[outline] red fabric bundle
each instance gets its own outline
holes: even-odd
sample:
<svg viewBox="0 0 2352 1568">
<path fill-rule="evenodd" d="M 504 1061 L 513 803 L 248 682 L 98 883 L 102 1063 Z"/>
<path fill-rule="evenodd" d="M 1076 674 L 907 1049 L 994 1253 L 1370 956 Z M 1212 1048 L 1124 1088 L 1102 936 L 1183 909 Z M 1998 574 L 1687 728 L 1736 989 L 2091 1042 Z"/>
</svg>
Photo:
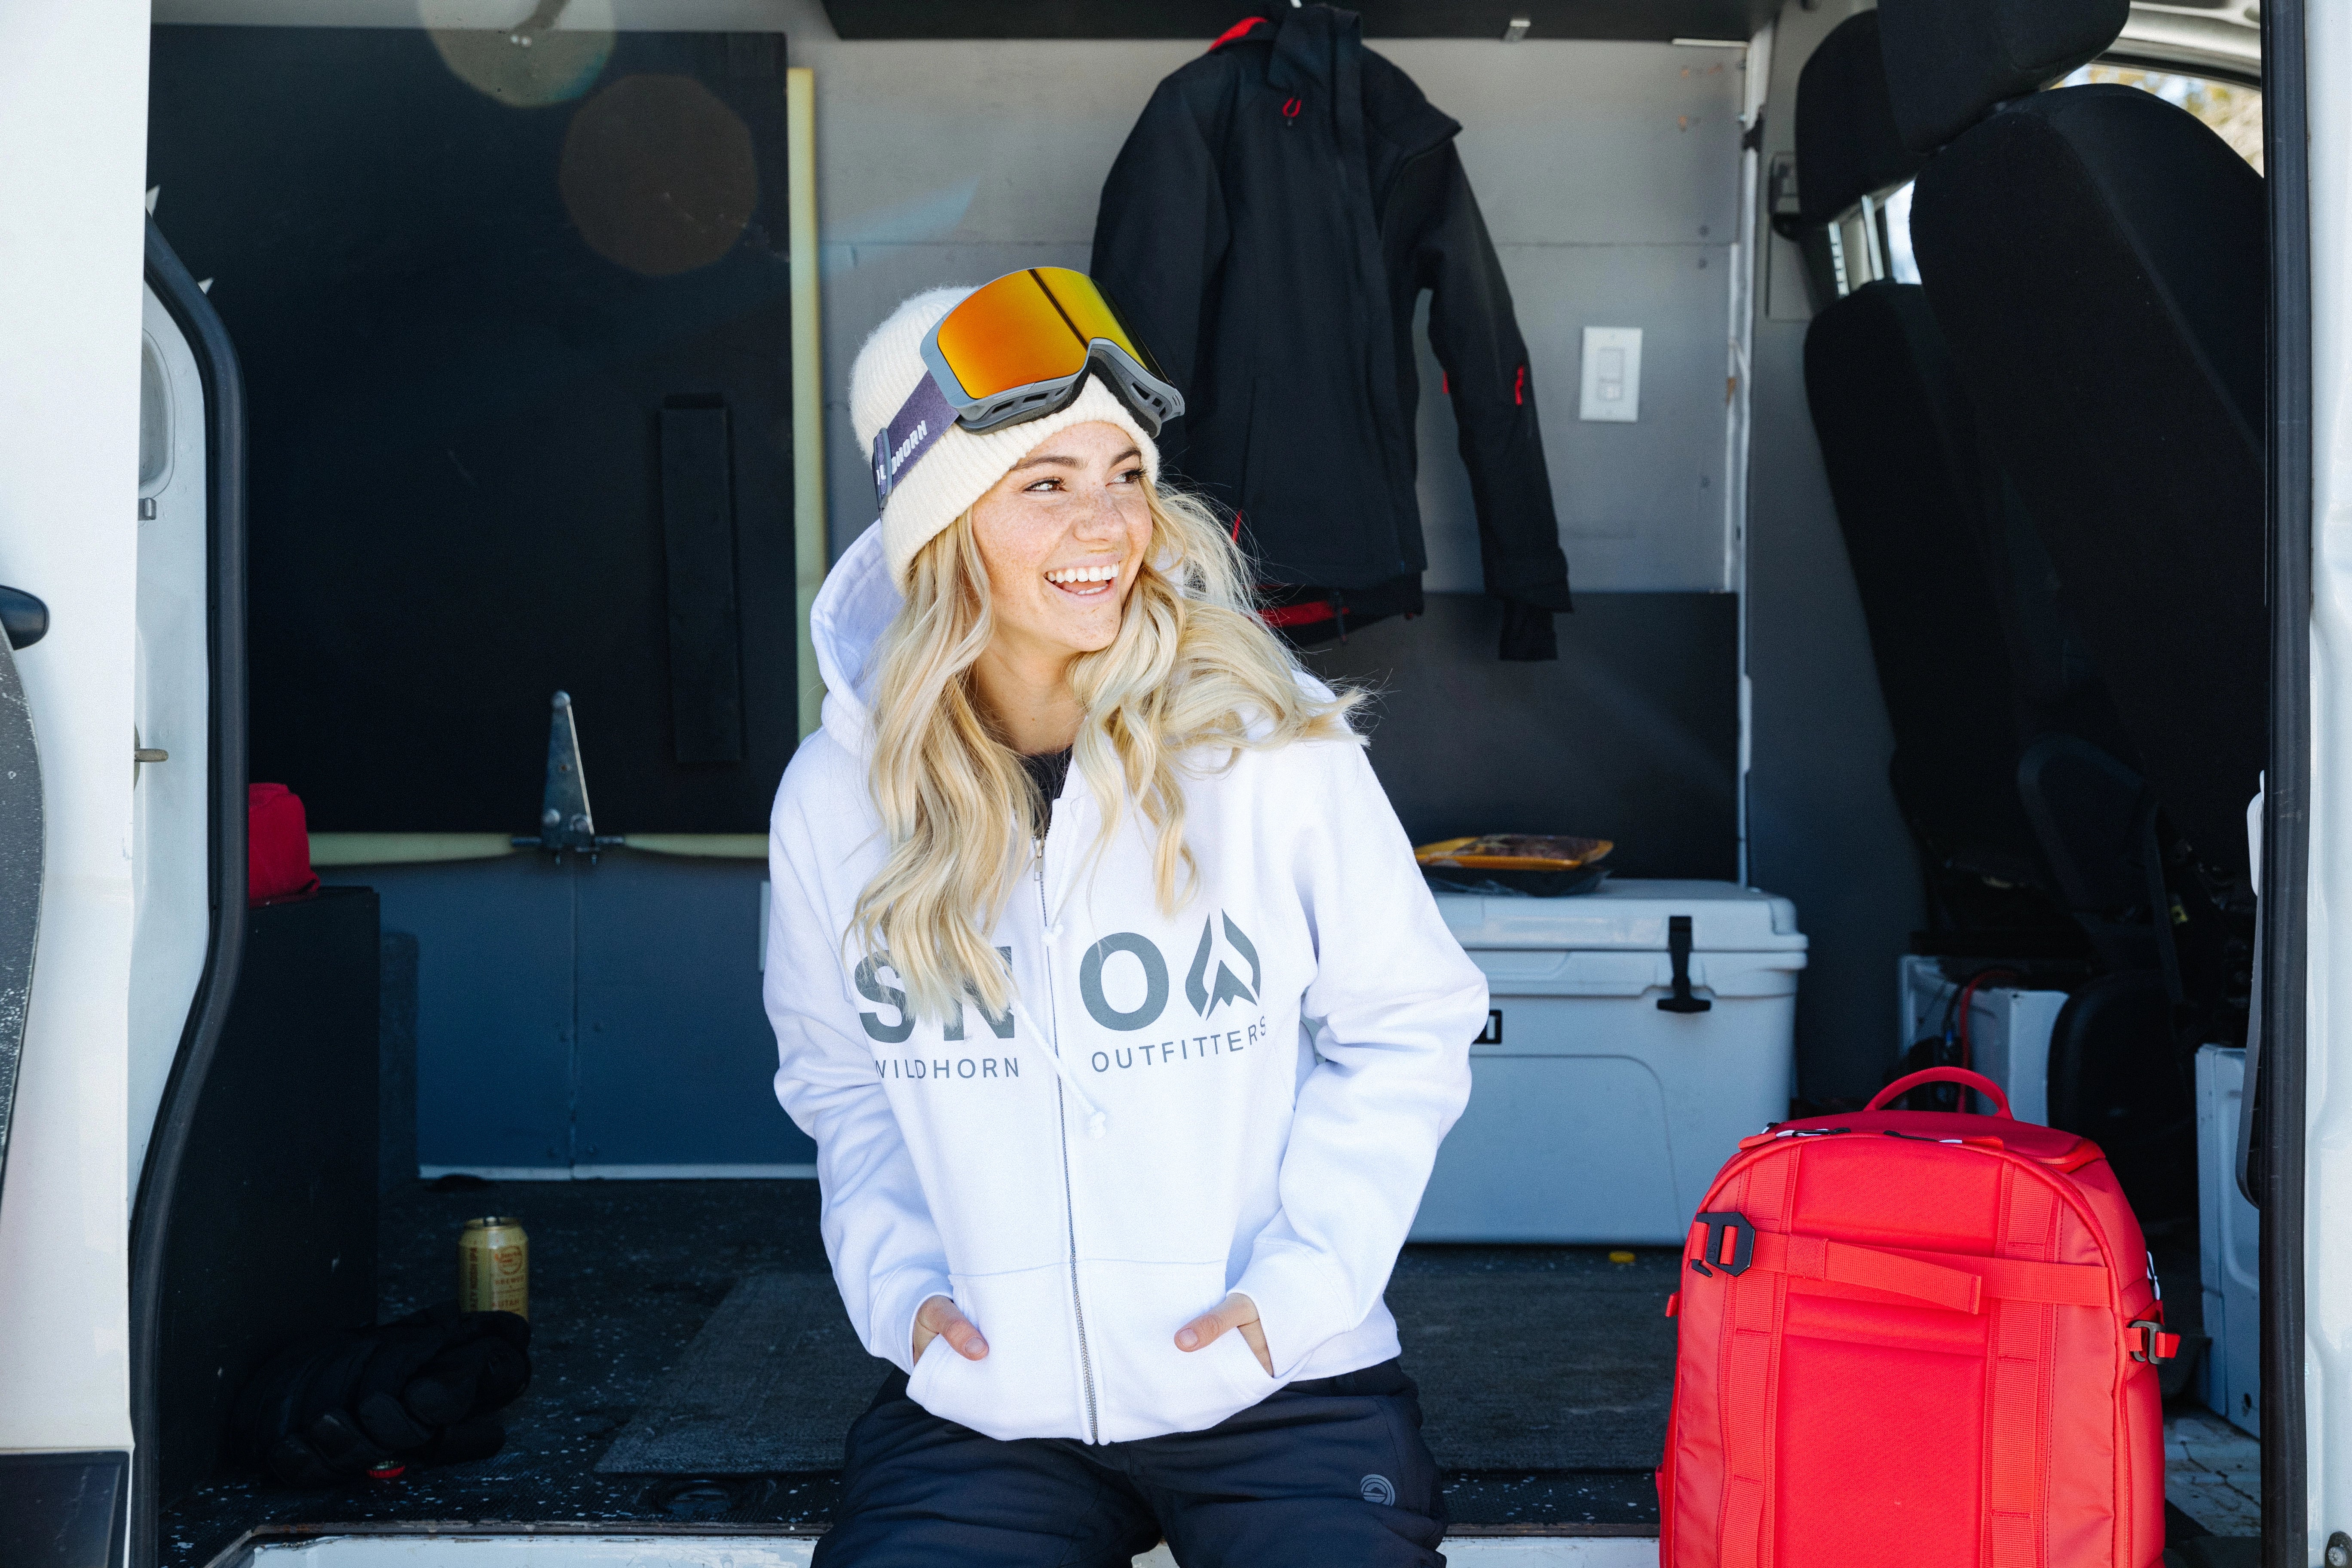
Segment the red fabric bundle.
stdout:
<svg viewBox="0 0 2352 1568">
<path fill-rule="evenodd" d="M 301 801 L 282 784 L 253 784 L 249 785 L 249 904 L 259 904 L 274 899 L 307 894 L 320 886 L 310 866 L 306 816 Z"/>
</svg>

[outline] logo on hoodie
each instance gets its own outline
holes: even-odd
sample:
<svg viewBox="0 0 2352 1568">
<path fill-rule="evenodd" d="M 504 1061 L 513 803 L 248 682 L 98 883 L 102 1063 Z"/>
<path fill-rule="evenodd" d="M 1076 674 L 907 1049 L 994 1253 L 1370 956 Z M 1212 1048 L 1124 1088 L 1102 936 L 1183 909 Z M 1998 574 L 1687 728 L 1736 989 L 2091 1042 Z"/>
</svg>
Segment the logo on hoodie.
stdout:
<svg viewBox="0 0 2352 1568">
<path fill-rule="evenodd" d="M 1080 999 L 1095 1024 L 1121 1034 L 1144 1030 L 1158 1023 L 1169 1006 L 1173 988 L 1168 958 L 1153 940 L 1135 931 L 1117 931 L 1091 944 L 1082 958 L 1077 977 Z M 1183 994 L 1195 1016 L 1213 1022 L 1222 1007 L 1228 1016 L 1259 1002 L 1264 973 L 1256 946 L 1230 914 L 1221 910 L 1205 918 L 1183 982 Z M 875 1007 L 858 1012 L 865 1033 L 877 1044 L 903 1045 L 914 1035 L 918 1023 L 887 953 L 871 953 L 856 965 L 852 977 L 857 993 Z M 1010 1039 L 1016 1031 L 1012 1011 L 994 1016 L 971 997 L 941 1025 L 945 1041 L 965 1040 L 970 1008 L 996 1038 Z M 997 950 L 1010 966 L 1011 949 Z"/>
<path fill-rule="evenodd" d="M 1164 954 L 1152 940 L 1133 931 L 1118 931 L 1101 939 L 1088 949 L 1079 966 L 1080 998 L 1093 1020 L 1106 1029 L 1121 1032 L 1139 1031 L 1156 1023 L 1167 1008 L 1171 994 L 1171 972 Z M 1256 1002 L 1263 972 L 1255 945 L 1230 915 L 1221 911 L 1204 919 L 1200 940 L 1185 978 L 1185 997 L 1196 1016 L 1207 1020 L 1220 1005 Z M 1129 1008 L 1118 1007 L 1106 993 L 1105 977 L 1115 959 L 1130 958 L 1141 981 L 1141 995 Z M 1248 968 L 1249 979 L 1245 984 L 1218 952 L 1220 932 L 1226 951 Z M 1122 989 L 1132 995 L 1132 984 Z"/>
<path fill-rule="evenodd" d="M 882 978 L 886 970 L 897 976 L 887 953 L 869 954 L 855 970 L 853 979 L 858 993 L 867 1000 L 890 1009 L 895 1016 L 887 1021 L 877 1012 L 860 1010 L 860 1023 L 870 1038 L 880 1044 L 902 1044 L 913 1035 L 917 1021 L 903 992 Z M 974 994 L 966 999 L 997 1039 L 1013 1038 L 1016 1022 L 1010 1007 L 1001 1016 L 990 1014 Z M 961 1004 L 942 1026 L 942 1038 L 949 1041 L 965 1040 L 965 1005 Z M 998 947 L 997 952 L 1010 965 L 1011 949 Z"/>
<path fill-rule="evenodd" d="M 1258 956 L 1254 945 L 1230 916 L 1222 912 L 1204 921 L 1200 940 L 1186 983 L 1186 995 L 1196 1015 L 1207 1019 L 1219 1005 L 1238 1001 L 1255 1004 L 1261 975 Z M 1217 962 L 1213 990 L 1208 984 L 1208 969 L 1214 952 L 1215 925 L 1221 920 L 1223 935 L 1233 952 L 1248 964 L 1251 981 L 1244 985 L 1221 959 Z"/>
</svg>

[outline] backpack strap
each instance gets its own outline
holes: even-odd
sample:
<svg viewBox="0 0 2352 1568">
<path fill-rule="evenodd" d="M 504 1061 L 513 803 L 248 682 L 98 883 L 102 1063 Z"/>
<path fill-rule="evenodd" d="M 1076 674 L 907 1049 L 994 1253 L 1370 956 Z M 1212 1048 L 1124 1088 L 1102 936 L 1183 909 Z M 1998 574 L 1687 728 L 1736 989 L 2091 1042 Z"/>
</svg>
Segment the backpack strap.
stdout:
<svg viewBox="0 0 2352 1568">
<path fill-rule="evenodd" d="M 1984 1455 L 1989 1568 L 2037 1568 L 2042 1563 L 2047 1507 L 2045 1466 L 2051 1438 L 2048 1382 L 2055 1313 L 2042 1302 L 2012 1300 L 1997 1302 L 1988 1330 Z M 2052 1268 L 2031 1260 L 2047 1255 L 2055 1230 L 2056 1199 L 2043 1182 L 2016 1179 L 2013 1171 L 2005 1184 L 2002 1249 L 2011 1267 Z"/>
<path fill-rule="evenodd" d="M 1712 1265 L 1727 1273 L 1747 1268 L 1903 1295 L 1939 1307 L 1976 1314 L 1989 1300 L 2100 1308 L 2109 1305 L 2110 1290 L 2106 1270 L 2100 1266 L 2052 1264 L 2024 1259 L 1951 1256 L 1948 1263 L 1929 1261 L 1903 1252 L 1854 1245 L 1813 1236 L 1754 1233 L 1742 1265 L 1727 1236 Z M 1708 1216 L 1721 1222 L 1708 1233 L 1728 1230 L 1735 1216 Z"/>
<path fill-rule="evenodd" d="M 1779 1353 L 1787 1291 L 1784 1280 L 1763 1277 L 1730 1289 L 1727 1314 L 1730 1341 L 1727 1361 L 1725 1438 L 1727 1476 L 1721 1539 L 1720 1568 L 1769 1568 L 1769 1554 L 1765 1537 L 1766 1505 L 1770 1493 Z"/>
<path fill-rule="evenodd" d="M 1934 1305 L 1971 1313 L 1980 1310 L 1983 1286 L 1978 1275 L 1906 1258 L 1891 1252 L 1803 1235 L 1758 1235 L 1751 1266 L 1800 1278 L 1819 1279 L 1902 1294 Z"/>
<path fill-rule="evenodd" d="M 1693 1267 L 1702 1275 L 1711 1272 L 1698 1258 L 1712 1256 L 1727 1278 L 1717 1281 L 1725 1290 L 1720 1344 L 1723 1474 L 1719 1506 L 1717 1568 L 1775 1568 L 1772 1532 L 1780 1374 L 1789 1281 L 1780 1271 L 1765 1269 L 1740 1279 L 1751 1265 L 1750 1247 L 1760 1237 L 1748 1211 L 1761 1215 L 1768 1225 L 1787 1226 L 1794 1209 L 1796 1161 L 1781 1159 L 1743 1173 L 1725 1194 L 1737 1207 L 1702 1215 L 1694 1222 Z"/>
</svg>

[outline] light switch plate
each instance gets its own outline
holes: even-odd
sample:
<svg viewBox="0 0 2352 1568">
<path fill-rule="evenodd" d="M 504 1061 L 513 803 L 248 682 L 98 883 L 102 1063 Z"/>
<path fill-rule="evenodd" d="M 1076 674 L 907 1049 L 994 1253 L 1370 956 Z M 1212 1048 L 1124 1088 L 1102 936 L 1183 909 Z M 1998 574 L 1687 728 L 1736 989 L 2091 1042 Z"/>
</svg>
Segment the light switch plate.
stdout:
<svg viewBox="0 0 2352 1568">
<path fill-rule="evenodd" d="M 1635 328 L 1587 326 L 1583 331 L 1580 418 L 1586 421 L 1634 422 L 1638 418 L 1643 329 Z"/>
</svg>

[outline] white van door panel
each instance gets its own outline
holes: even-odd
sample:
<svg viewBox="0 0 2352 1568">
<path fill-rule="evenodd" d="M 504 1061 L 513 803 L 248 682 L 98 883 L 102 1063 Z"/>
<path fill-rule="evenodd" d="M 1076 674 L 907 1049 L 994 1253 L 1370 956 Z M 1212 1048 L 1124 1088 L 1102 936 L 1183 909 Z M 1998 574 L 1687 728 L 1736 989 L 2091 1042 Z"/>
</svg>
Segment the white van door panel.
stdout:
<svg viewBox="0 0 2352 1568">
<path fill-rule="evenodd" d="M 51 631 L 18 660 L 45 774 L 47 881 L 5 1196 L 0 1198 L 0 1449 L 122 1448 L 128 1446 L 126 1052 L 132 910 L 132 750 L 142 254 L 148 7 L 139 0 L 90 0 L 85 5 L 0 6 L 0 144 L 16 151 L 0 163 L 0 273 L 10 279 L 10 308 L 0 311 L 0 580 L 42 597 L 51 609 Z"/>
<path fill-rule="evenodd" d="M 2313 458 L 2307 1020 L 2305 1189 L 2305 1411 L 2310 1562 L 2320 1562 L 2330 1532 L 2352 1530 L 2352 1246 L 2347 1243 L 2346 1215 L 2352 1213 L 2352 911 L 2345 907 L 2352 898 L 2352 6 L 2306 5 L 2310 220 Z"/>
<path fill-rule="evenodd" d="M 139 521 L 132 812 L 133 933 L 131 979 L 127 1182 L 134 1193 L 160 1103 L 205 965 L 210 936 L 208 873 L 209 690 L 207 488 L 204 395 L 199 369 L 183 333 L 150 289 L 143 295 Z"/>
</svg>

